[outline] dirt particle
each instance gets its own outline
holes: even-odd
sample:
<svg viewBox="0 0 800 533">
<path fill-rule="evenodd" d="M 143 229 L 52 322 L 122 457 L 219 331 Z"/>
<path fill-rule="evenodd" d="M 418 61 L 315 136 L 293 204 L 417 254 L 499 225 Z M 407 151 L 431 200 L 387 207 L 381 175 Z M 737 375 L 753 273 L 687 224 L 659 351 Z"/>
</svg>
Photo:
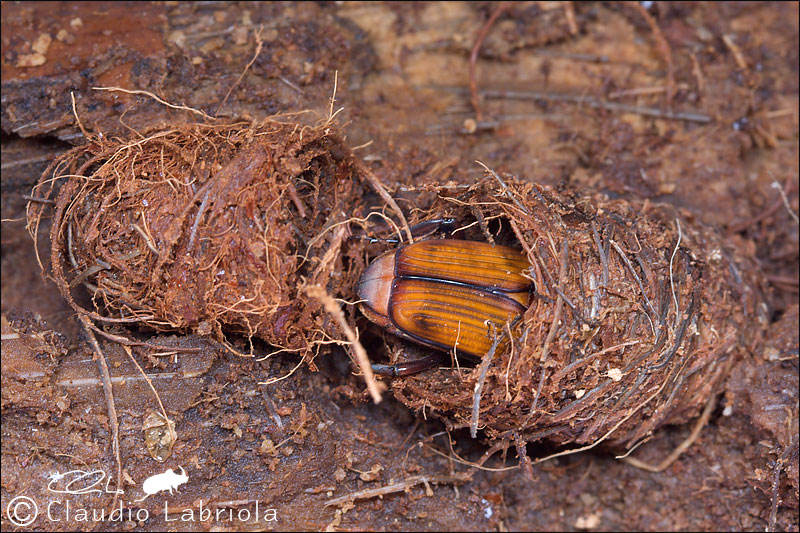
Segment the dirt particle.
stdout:
<svg viewBox="0 0 800 533">
<path fill-rule="evenodd" d="M 51 36 L 47 33 L 41 33 L 37 38 L 32 45 L 32 48 L 35 52 L 43 55 L 46 54 L 52 41 Z"/>
<path fill-rule="evenodd" d="M 231 35 L 232 39 L 235 44 L 240 46 L 246 44 L 248 39 L 248 28 L 243 26 L 237 26 L 233 31 Z"/>
<path fill-rule="evenodd" d="M 61 42 L 68 44 L 72 44 L 75 40 L 75 37 L 65 29 L 61 28 L 56 35 L 56 39 Z"/>
<path fill-rule="evenodd" d="M 586 530 L 590 530 L 595 529 L 600 525 L 601 519 L 602 514 L 598 512 L 594 512 L 586 515 L 581 516 L 576 519 L 575 524 L 576 529 Z"/>
<path fill-rule="evenodd" d="M 269 43 L 273 42 L 278 39 L 279 35 L 278 31 L 274 28 L 266 29 L 262 34 L 262 39 L 265 43 Z"/>
<path fill-rule="evenodd" d="M 367 482 L 371 482 L 376 480 L 380 477 L 379 474 L 383 469 L 383 466 L 379 464 L 375 464 L 371 469 L 365 472 L 360 472 L 359 478 L 363 481 Z"/>
<path fill-rule="evenodd" d="M 221 48 L 225 45 L 225 40 L 221 37 L 217 37 L 207 40 L 201 47 L 200 45 L 199 51 L 203 53 L 208 53 L 217 50 Z"/>
<path fill-rule="evenodd" d="M 186 36 L 182 30 L 173 30 L 167 37 L 167 42 L 173 43 L 180 48 L 183 49 L 186 41 Z"/>
<path fill-rule="evenodd" d="M 16 63 L 16 67 L 24 68 L 35 67 L 40 66 L 46 63 L 46 57 L 39 53 L 34 53 L 32 54 L 24 54 L 19 56 Z"/>
</svg>

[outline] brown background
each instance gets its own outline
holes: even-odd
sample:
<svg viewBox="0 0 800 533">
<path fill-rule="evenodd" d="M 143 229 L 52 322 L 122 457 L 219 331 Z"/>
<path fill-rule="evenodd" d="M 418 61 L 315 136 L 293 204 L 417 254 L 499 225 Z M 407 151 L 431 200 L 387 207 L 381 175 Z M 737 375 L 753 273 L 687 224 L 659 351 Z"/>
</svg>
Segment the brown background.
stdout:
<svg viewBox="0 0 800 533">
<path fill-rule="evenodd" d="M 201 354 L 168 361 L 139 354 L 178 428 L 179 439 L 168 462 L 159 465 L 148 456 L 140 428 L 148 410 L 158 410 L 149 390 L 119 346 L 103 345 L 113 367 L 127 501 L 138 498 L 145 477 L 183 464 L 191 481 L 167 499 L 172 513 L 199 507 L 277 509 L 278 521 L 164 522 L 162 494 L 138 504 L 151 511 L 149 522 L 110 523 L 112 529 L 798 529 L 797 359 L 798 227 L 772 183 L 787 191 L 789 207 L 798 212 L 798 3 L 657 3 L 650 11 L 672 53 L 674 97 L 666 102 L 667 63 L 656 35 L 636 8 L 620 3 L 525 2 L 511 5 L 491 29 L 481 49 L 476 79 L 482 92 L 482 119 L 466 134 L 464 120 L 476 117 L 469 96 L 469 55 L 479 31 L 498 6 L 487 3 L 4 3 L 2 6 L 2 508 L 16 495 L 27 494 L 41 504 L 58 499 L 98 510 L 112 503 L 108 495 L 71 495 L 69 498 L 46 491 L 50 474 L 80 468 L 116 472 L 97 369 L 69 308 L 49 281 L 43 281 L 24 227 L 24 197 L 52 157 L 84 139 L 76 125 L 69 92 L 85 128 L 105 135 L 135 136 L 142 129 L 194 117 L 140 95 L 93 90 L 94 86 L 147 91 L 218 116 L 262 117 L 306 109 L 327 116 L 337 71 L 336 109 L 349 144 L 391 189 L 445 179 L 469 183 L 482 173 L 476 158 L 492 168 L 550 185 L 566 182 L 685 207 L 687 215 L 716 226 L 760 262 L 774 289 L 769 303 L 775 324 L 765 351 L 735 368 L 719 409 L 692 448 L 663 473 L 643 472 L 600 450 L 577 454 L 535 466 L 533 480 L 495 460 L 473 471 L 461 459 L 476 461 L 488 446 L 456 431 L 450 443 L 440 423 L 415 417 L 390 398 L 378 407 L 365 401 L 362 382 L 350 375 L 347 356 L 338 350 L 317 359 L 320 373 L 304 369 L 271 387 L 258 384 L 293 369 L 291 357 L 258 363 L 219 353 L 194 337 L 174 341 L 203 346 Z M 690 427 L 665 428 L 635 456 L 656 464 L 690 433 Z M 409 489 L 345 506 L 323 506 L 329 499 L 403 482 Z M 35 521 L 43 529 L 101 528 L 95 523 Z M 554 451 L 546 443 L 529 443 L 527 453 L 534 458 Z M 264 44 L 243 76 L 257 49 L 256 31 Z M 516 455 L 512 448 L 505 465 L 514 467 Z"/>
</svg>

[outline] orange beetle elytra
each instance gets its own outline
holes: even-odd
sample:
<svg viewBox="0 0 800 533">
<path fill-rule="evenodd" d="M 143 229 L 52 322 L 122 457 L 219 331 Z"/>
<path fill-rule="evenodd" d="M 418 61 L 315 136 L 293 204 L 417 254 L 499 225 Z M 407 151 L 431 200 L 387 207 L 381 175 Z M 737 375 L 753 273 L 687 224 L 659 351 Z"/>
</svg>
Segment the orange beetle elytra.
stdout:
<svg viewBox="0 0 800 533">
<path fill-rule="evenodd" d="M 401 246 L 377 258 L 365 271 L 356 287 L 362 311 L 368 319 L 394 334 L 439 350 L 448 351 L 455 349 L 460 354 L 479 359 L 489 351 L 494 341 L 493 334 L 501 332 L 524 312 L 530 303 L 534 283 L 522 273 L 531 266 L 525 256 L 517 249 L 483 242 L 448 239 L 431 239 Z M 433 365 L 428 362 L 383 372 L 393 375 L 405 375 L 415 373 Z M 379 372 L 387 367 L 374 365 Z"/>
</svg>

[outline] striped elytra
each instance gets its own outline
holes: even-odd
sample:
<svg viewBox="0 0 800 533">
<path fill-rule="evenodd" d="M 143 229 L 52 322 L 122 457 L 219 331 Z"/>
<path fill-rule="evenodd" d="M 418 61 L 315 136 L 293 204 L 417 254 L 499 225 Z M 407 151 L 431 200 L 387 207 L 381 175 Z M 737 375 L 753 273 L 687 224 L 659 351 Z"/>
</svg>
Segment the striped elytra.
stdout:
<svg viewBox="0 0 800 533">
<path fill-rule="evenodd" d="M 526 257 L 517 249 L 483 242 L 448 239 L 432 239 L 401 246 L 377 259 L 367 268 L 357 286 L 358 297 L 363 300 L 362 310 L 369 319 L 392 333 L 431 347 L 446 351 L 456 349 L 458 353 L 479 358 L 488 352 L 496 335 L 500 335 L 529 305 L 533 287 L 530 279 L 524 275 L 530 265 Z"/>
</svg>

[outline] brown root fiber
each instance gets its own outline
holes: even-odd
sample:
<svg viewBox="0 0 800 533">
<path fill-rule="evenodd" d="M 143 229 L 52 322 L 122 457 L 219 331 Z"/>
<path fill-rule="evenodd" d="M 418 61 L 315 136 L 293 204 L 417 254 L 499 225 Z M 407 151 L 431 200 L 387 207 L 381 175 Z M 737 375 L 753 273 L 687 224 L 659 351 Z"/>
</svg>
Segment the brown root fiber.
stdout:
<svg viewBox="0 0 800 533">
<path fill-rule="evenodd" d="M 468 427 L 474 422 L 475 391 L 480 390 L 477 425 L 492 439 L 545 438 L 559 444 L 607 444 L 630 447 L 664 424 L 682 423 L 699 414 L 728 372 L 732 359 L 752 351 L 762 339 L 768 311 L 763 301 L 764 283 L 753 263 L 722 243 L 717 234 L 670 206 L 611 198 L 601 194 L 488 178 L 465 190 L 431 187 L 437 196 L 428 216 L 453 216 L 462 223 L 464 237 L 482 241 L 489 232 L 498 243 L 521 247 L 527 254 L 535 287 L 534 301 L 513 333 L 513 346 L 494 356 L 480 388 L 479 368 L 442 368 L 393 381 L 393 392 L 403 403 L 415 409 L 434 412 L 455 427 Z"/>
<path fill-rule="evenodd" d="M 55 198 L 55 207 L 50 234 L 52 274 L 62 294 L 78 312 L 100 324 L 110 322 L 135 323 L 152 329 L 194 332 L 227 344 L 225 332 L 260 338 L 274 346 L 301 353 L 310 364 L 314 349 L 336 332 L 317 301 L 302 296 L 305 285 L 325 286 L 334 297 L 344 296 L 342 288 L 351 287 L 364 263 L 358 258 L 345 262 L 348 214 L 358 202 L 361 184 L 351 151 L 327 123 L 318 127 L 268 120 L 262 123 L 234 122 L 189 125 L 151 131 L 130 140 L 97 138 L 62 155 L 49 167 L 32 193 L 35 198 Z M 44 206 L 32 202 L 28 209 L 30 232 L 37 236 Z M 92 302 L 79 304 L 76 286 L 88 287 Z"/>
</svg>

